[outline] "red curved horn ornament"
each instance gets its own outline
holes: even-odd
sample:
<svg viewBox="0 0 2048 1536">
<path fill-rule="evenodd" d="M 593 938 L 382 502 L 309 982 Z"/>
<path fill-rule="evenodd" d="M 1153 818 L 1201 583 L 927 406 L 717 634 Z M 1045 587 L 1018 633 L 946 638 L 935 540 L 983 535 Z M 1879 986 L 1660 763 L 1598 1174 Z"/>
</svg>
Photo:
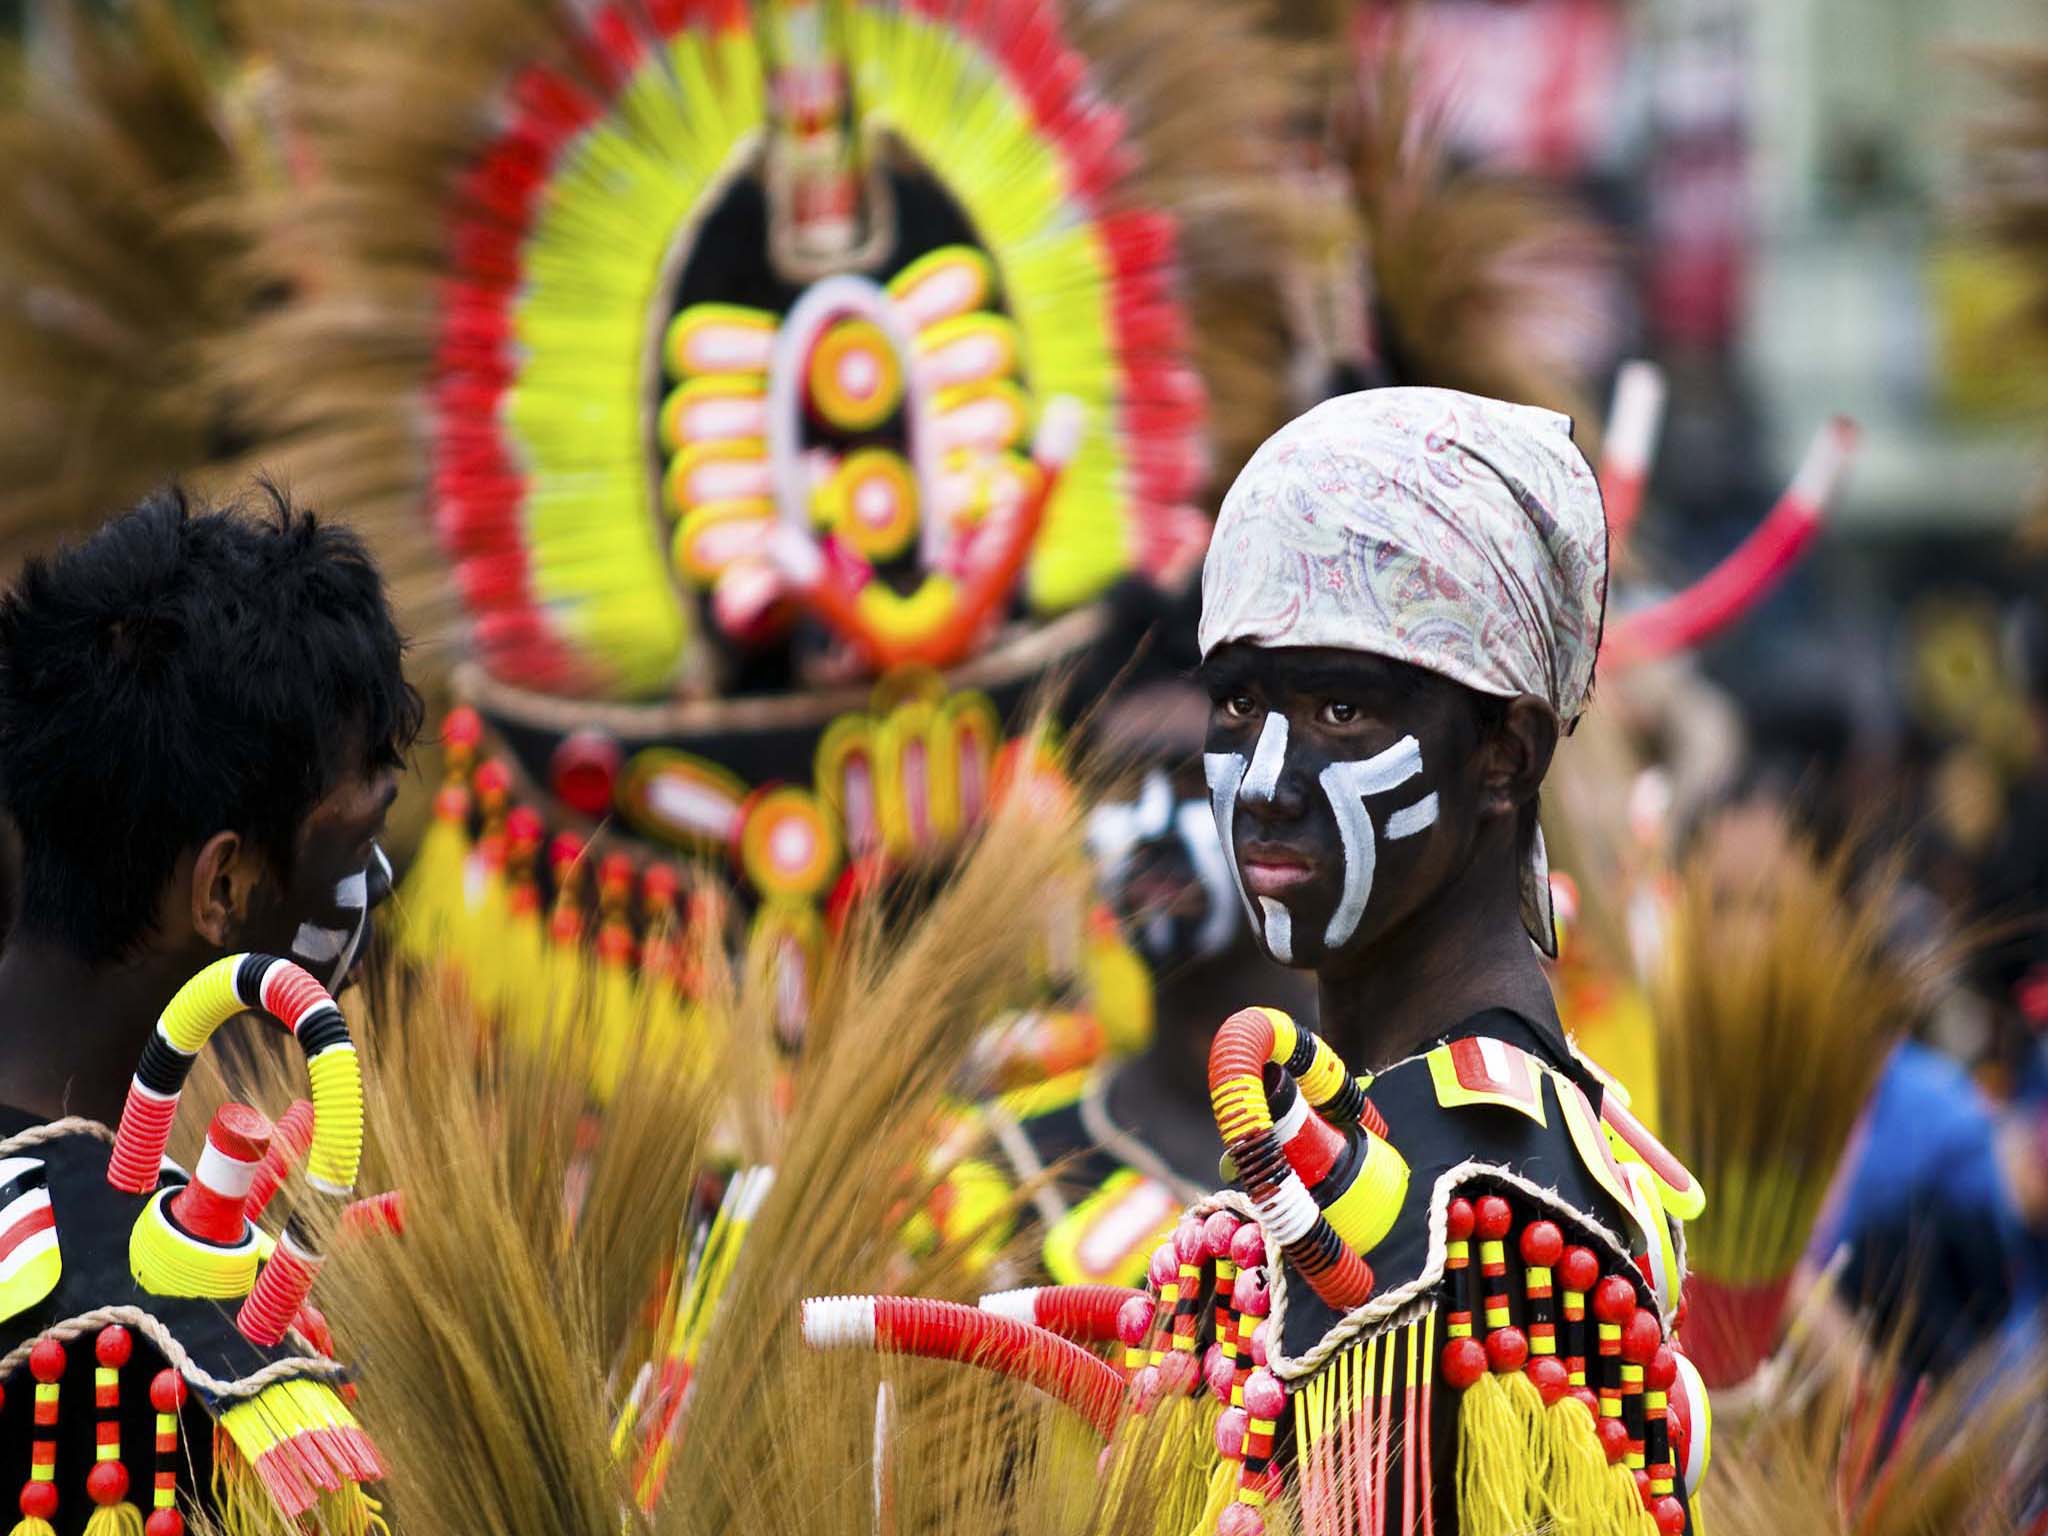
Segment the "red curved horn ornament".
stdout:
<svg viewBox="0 0 2048 1536">
<path fill-rule="evenodd" d="M 1107 1441 L 1118 1423 L 1125 1394 L 1125 1379 L 1111 1366 L 1079 1345 L 1037 1326 L 962 1304 L 919 1298 L 884 1296 L 807 1298 L 801 1306 L 804 1343 L 815 1349 L 854 1348 L 967 1363 L 1028 1384 L 1076 1411 Z"/>
<path fill-rule="evenodd" d="M 1622 616 L 1609 625 L 1602 646 L 1601 662 L 1619 668 L 1694 647 L 1731 626 L 1754 608 L 1806 552 L 1820 531 L 1828 504 L 1853 451 L 1859 430 L 1848 418 L 1836 417 L 1815 437 L 1790 487 L 1759 526 L 1723 561 L 1693 585 L 1646 610 Z"/>
<path fill-rule="evenodd" d="M 1662 368 L 1646 360 L 1630 360 L 1619 368 L 1605 430 L 1598 482 L 1608 527 L 1610 565 L 1625 547 L 1640 508 L 1665 405 L 1666 389 Z"/>
</svg>

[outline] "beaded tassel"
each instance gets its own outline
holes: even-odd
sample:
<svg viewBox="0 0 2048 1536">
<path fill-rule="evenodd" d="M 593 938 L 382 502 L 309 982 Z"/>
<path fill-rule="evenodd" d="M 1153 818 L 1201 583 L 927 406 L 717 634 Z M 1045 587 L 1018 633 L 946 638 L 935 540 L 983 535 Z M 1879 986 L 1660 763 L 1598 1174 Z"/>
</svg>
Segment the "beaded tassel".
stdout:
<svg viewBox="0 0 2048 1536">
<path fill-rule="evenodd" d="M 1660 1342 L 1645 1369 L 1646 1460 L 1652 1498 L 1651 1511 L 1662 1536 L 1680 1536 L 1685 1526 L 1686 1510 L 1676 1495 L 1675 1460 L 1670 1433 L 1669 1394 L 1678 1370 L 1675 1354 L 1669 1346 Z"/>
<path fill-rule="evenodd" d="M 165 1368 L 152 1379 L 150 1397 L 155 1413 L 155 1452 L 152 1509 L 145 1526 L 146 1536 L 183 1536 L 184 1521 L 177 1507 L 177 1476 L 181 1414 L 186 1395 L 186 1384 L 175 1370 Z"/>
<path fill-rule="evenodd" d="M 35 1344 L 30 1357 L 30 1370 L 35 1383 L 30 1475 L 19 1496 L 20 1517 L 9 1536 L 55 1536 L 51 1521 L 58 1511 L 58 1492 L 56 1487 L 57 1431 L 61 1382 L 68 1362 L 62 1342 L 47 1337 Z"/>
<path fill-rule="evenodd" d="M 1204 1376 L 1213 1395 L 1227 1407 L 1238 1381 L 1239 1341 L 1234 1309 L 1235 1280 L 1238 1273 L 1234 1244 L 1241 1225 L 1237 1217 L 1226 1210 L 1212 1213 L 1202 1227 L 1206 1248 L 1214 1266 L 1215 1281 L 1214 1340 L 1204 1362 Z"/>
<path fill-rule="evenodd" d="M 85 1536 L 145 1536 L 141 1512 L 128 1499 L 131 1477 L 120 1455 L 120 1372 L 132 1355 L 132 1342 L 127 1330 L 118 1324 L 102 1328 L 95 1341 L 95 1463 L 87 1479 L 87 1492 L 94 1506 L 84 1529 Z"/>
</svg>

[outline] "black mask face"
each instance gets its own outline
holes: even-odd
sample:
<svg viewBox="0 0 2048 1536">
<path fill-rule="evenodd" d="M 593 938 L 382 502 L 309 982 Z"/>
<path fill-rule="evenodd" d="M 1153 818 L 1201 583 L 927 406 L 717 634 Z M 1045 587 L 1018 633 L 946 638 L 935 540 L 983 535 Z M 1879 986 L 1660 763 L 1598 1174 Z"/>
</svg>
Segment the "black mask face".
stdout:
<svg viewBox="0 0 2048 1536">
<path fill-rule="evenodd" d="M 1202 669 L 1213 703 L 1204 756 L 1214 818 L 1245 907 L 1266 954 L 1283 964 L 1314 970 L 1361 953 L 1444 884 L 1471 848 L 1479 805 L 1476 722 L 1456 687 L 1412 667 L 1364 654 L 1324 649 L 1266 649 L 1239 643 L 1219 650 Z"/>
<path fill-rule="evenodd" d="M 1239 898 L 1205 798 L 1182 790 L 1163 769 L 1148 772 L 1135 801 L 1100 805 L 1087 819 L 1087 840 L 1103 887 L 1115 911 L 1156 975 L 1227 951 L 1239 930 Z"/>
</svg>

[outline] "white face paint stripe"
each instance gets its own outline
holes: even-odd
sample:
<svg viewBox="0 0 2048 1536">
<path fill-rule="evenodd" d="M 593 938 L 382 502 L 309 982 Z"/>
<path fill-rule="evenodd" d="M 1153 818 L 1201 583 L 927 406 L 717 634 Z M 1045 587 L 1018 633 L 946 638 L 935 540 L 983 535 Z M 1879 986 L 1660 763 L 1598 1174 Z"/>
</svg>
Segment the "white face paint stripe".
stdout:
<svg viewBox="0 0 2048 1536">
<path fill-rule="evenodd" d="M 1332 806 L 1345 855 L 1344 883 L 1340 900 L 1325 931 L 1326 948 L 1340 949 L 1355 933 L 1370 896 L 1376 864 L 1376 842 L 1371 819 L 1363 804 L 1365 797 L 1394 789 L 1421 771 L 1422 765 L 1418 740 L 1409 735 L 1368 759 L 1329 764 L 1318 778 Z"/>
<path fill-rule="evenodd" d="M 352 935 L 351 931 L 321 927 L 308 923 L 299 927 L 292 946 L 292 953 L 303 960 L 324 964 L 339 957 L 348 946 Z"/>
<path fill-rule="evenodd" d="M 1438 817 L 1439 804 L 1437 794 L 1432 791 L 1422 799 L 1390 815 L 1385 825 L 1385 835 L 1388 840 L 1398 840 L 1418 834 L 1434 824 Z"/>
<path fill-rule="evenodd" d="M 1223 846 L 1219 844 L 1213 816 L 1205 816 L 1199 803 L 1185 801 L 1176 812 L 1177 832 L 1208 899 L 1209 909 L 1195 940 L 1198 953 L 1209 955 L 1220 953 L 1228 944 L 1235 926 L 1234 910 L 1231 904 L 1235 890 L 1232 870 Z"/>
<path fill-rule="evenodd" d="M 1292 957 L 1291 912 L 1274 898 L 1260 897 L 1259 904 L 1264 918 L 1263 929 L 1268 949 L 1274 959 L 1283 964 L 1291 963 Z"/>
<path fill-rule="evenodd" d="M 1211 810 L 1231 884 L 1250 921 L 1257 927 L 1261 918 L 1243 888 L 1234 848 L 1234 812 L 1240 785 L 1246 773 L 1246 759 L 1239 753 L 1204 753 L 1203 760 L 1205 777 L 1211 793 Z"/>
<path fill-rule="evenodd" d="M 1288 746 L 1288 728 L 1285 716 L 1277 712 L 1268 712 L 1248 771 L 1244 776 L 1240 793 L 1244 798 L 1268 803 L 1275 797 Z"/>
<path fill-rule="evenodd" d="M 367 871 L 363 870 L 346 877 L 337 884 L 335 895 L 336 905 L 344 909 L 355 909 L 368 906 L 368 884 Z"/>
<path fill-rule="evenodd" d="M 1155 769 L 1146 774 L 1135 808 L 1135 829 L 1140 839 L 1158 838 L 1167 831 L 1172 822 L 1175 805 L 1171 783 L 1162 771 Z"/>
</svg>

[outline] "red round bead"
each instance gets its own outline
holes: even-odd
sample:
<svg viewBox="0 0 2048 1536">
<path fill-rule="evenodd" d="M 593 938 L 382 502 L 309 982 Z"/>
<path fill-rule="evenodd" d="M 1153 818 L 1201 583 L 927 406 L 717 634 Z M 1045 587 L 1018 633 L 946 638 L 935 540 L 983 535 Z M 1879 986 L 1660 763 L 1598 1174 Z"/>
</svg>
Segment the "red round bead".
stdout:
<svg viewBox="0 0 2048 1536">
<path fill-rule="evenodd" d="M 1580 1246 L 1575 1246 L 1565 1250 L 1558 1275 L 1566 1290 L 1582 1293 L 1592 1290 L 1598 1281 L 1599 1273 L 1597 1259 L 1590 1249 Z"/>
<path fill-rule="evenodd" d="M 175 1508 L 164 1508 L 153 1511 L 145 1523 L 145 1536 L 183 1536 L 184 1526 L 182 1515 Z"/>
<path fill-rule="evenodd" d="M 454 708 L 445 717 L 442 726 L 443 741 L 449 746 L 460 747 L 473 747 L 481 740 L 483 728 L 480 716 L 474 708 L 465 705 Z"/>
<path fill-rule="evenodd" d="M 1194 1390 L 1200 1378 L 1200 1363 L 1192 1353 L 1174 1350 L 1165 1354 L 1159 1364 L 1161 1391 L 1183 1396 Z"/>
<path fill-rule="evenodd" d="M 1597 1425 L 1600 1415 L 1600 1407 L 1598 1398 L 1595 1392 L 1586 1386 L 1581 1385 L 1569 1388 L 1567 1395 L 1567 1399 L 1581 1403 Z"/>
<path fill-rule="evenodd" d="M 1676 1356 L 1669 1346 L 1660 1343 L 1645 1367 L 1645 1385 L 1648 1390 L 1668 1393 L 1676 1380 L 1677 1374 Z"/>
<path fill-rule="evenodd" d="M 57 1491 L 53 1482 L 32 1480 L 24 1484 L 19 1499 L 20 1511 L 25 1518 L 48 1520 L 56 1513 L 58 1505 Z"/>
<path fill-rule="evenodd" d="M 1241 1223 L 1240 1218 L 1230 1211 L 1220 1210 L 1212 1213 L 1203 1223 L 1203 1238 L 1207 1255 L 1219 1259 L 1231 1256 L 1234 1240 Z"/>
<path fill-rule="evenodd" d="M 1686 1392 L 1671 1393 L 1667 1406 L 1667 1423 L 1671 1460 L 1677 1467 L 1684 1467 L 1688 1459 L 1691 1430 L 1691 1402 Z"/>
<path fill-rule="evenodd" d="M 1520 1253 L 1526 1265 L 1550 1267 L 1556 1264 L 1563 1252 L 1562 1233 L 1556 1224 L 1547 1220 L 1538 1220 L 1525 1227 L 1520 1238 Z"/>
<path fill-rule="evenodd" d="M 1225 1409 L 1219 1416 L 1214 1427 L 1214 1437 L 1217 1452 L 1226 1459 L 1239 1459 L 1242 1454 L 1242 1446 L 1248 1420 L 1248 1416 L 1243 1408 L 1233 1406 Z"/>
<path fill-rule="evenodd" d="M 1636 1309 L 1636 1292 L 1630 1282 L 1620 1275 L 1610 1275 L 1600 1281 L 1592 1294 L 1593 1311 L 1600 1322 L 1618 1325 L 1626 1324 Z"/>
<path fill-rule="evenodd" d="M 1230 1252 L 1231 1258 L 1241 1269 L 1264 1264 L 1266 1257 L 1263 1230 L 1257 1222 L 1248 1222 L 1238 1228 L 1231 1241 Z"/>
<path fill-rule="evenodd" d="M 1486 1373 L 1488 1361 L 1485 1349 L 1474 1338 L 1462 1337 L 1448 1341 L 1443 1352 L 1441 1367 L 1444 1378 L 1453 1388 L 1461 1391 L 1470 1387 Z"/>
<path fill-rule="evenodd" d="M 1485 1195 L 1475 1203 L 1475 1231 L 1482 1240 L 1497 1240 L 1505 1237 L 1512 1223 L 1512 1210 L 1505 1198 L 1495 1195 Z"/>
<path fill-rule="evenodd" d="M 106 1505 L 120 1502 L 128 1494 L 129 1478 L 125 1466 L 119 1461 L 110 1460 L 96 1462 L 87 1476 L 87 1493 L 95 1504 Z"/>
<path fill-rule="evenodd" d="M 113 1324 L 102 1329 L 95 1340 L 95 1356 L 100 1365 L 116 1369 L 127 1364 L 132 1354 L 132 1340 L 126 1328 L 118 1324 Z"/>
<path fill-rule="evenodd" d="M 1136 1411 L 1141 1413 L 1149 1410 L 1160 1394 L 1161 1380 L 1159 1368 L 1154 1365 L 1146 1365 L 1135 1373 L 1131 1381 L 1131 1392 Z"/>
<path fill-rule="evenodd" d="M 1651 1511 L 1661 1536 L 1682 1536 L 1685 1527 L 1686 1513 L 1683 1504 L 1674 1496 L 1667 1494 L 1656 1498 Z"/>
<path fill-rule="evenodd" d="M 1268 1322 L 1255 1327 L 1251 1335 L 1250 1348 L 1251 1361 L 1254 1366 L 1266 1366 L 1269 1362 L 1269 1340 L 1272 1324 Z"/>
<path fill-rule="evenodd" d="M 1528 1360 L 1528 1345 L 1526 1335 L 1518 1328 L 1510 1326 L 1495 1330 L 1488 1335 L 1485 1344 L 1485 1352 L 1491 1368 L 1497 1373 L 1506 1373 L 1520 1369 Z"/>
<path fill-rule="evenodd" d="M 1621 1343 L 1622 1357 L 1632 1363 L 1648 1366 L 1662 1342 L 1662 1327 L 1655 1312 L 1647 1308 L 1637 1308 L 1623 1325 Z"/>
<path fill-rule="evenodd" d="M 1136 1347 L 1141 1345 L 1151 1330 L 1156 1311 L 1155 1302 L 1148 1296 L 1134 1295 L 1127 1298 L 1120 1306 L 1116 1321 L 1118 1338 L 1127 1346 Z"/>
<path fill-rule="evenodd" d="M 1264 1268 L 1255 1266 L 1240 1271 L 1234 1282 L 1232 1301 L 1234 1309 L 1247 1316 L 1265 1317 L 1271 1308 L 1270 1293 Z"/>
<path fill-rule="evenodd" d="M 1211 1392 L 1218 1400 L 1227 1403 L 1236 1378 L 1236 1363 L 1225 1354 L 1220 1344 L 1211 1344 L 1204 1358 L 1204 1377 Z"/>
<path fill-rule="evenodd" d="M 1278 1379 L 1268 1370 L 1261 1368 L 1255 1370 L 1248 1376 L 1244 1385 L 1244 1406 L 1254 1419 L 1277 1420 L 1285 1408 L 1285 1391 Z"/>
<path fill-rule="evenodd" d="M 1539 1356 L 1528 1363 L 1526 1374 L 1537 1388 L 1545 1406 L 1553 1405 L 1561 1399 L 1569 1387 L 1569 1374 L 1562 1361 L 1554 1356 Z"/>
<path fill-rule="evenodd" d="M 1233 1503 L 1225 1508 L 1218 1517 L 1215 1529 L 1217 1536 L 1264 1536 L 1265 1526 L 1263 1518 L 1258 1509 L 1253 1506 L 1242 1503 Z"/>
<path fill-rule="evenodd" d="M 53 1338 L 41 1339 L 33 1348 L 30 1357 L 31 1372 L 36 1381 L 47 1384 L 60 1381 L 65 1372 L 67 1357 L 63 1343 Z"/>
<path fill-rule="evenodd" d="M 474 776 L 474 787 L 479 797 L 501 797 L 509 793 L 513 780 L 509 765 L 500 759 L 491 758 L 479 765 Z"/>
<path fill-rule="evenodd" d="M 1153 1285 L 1162 1287 L 1177 1280 L 1179 1263 L 1175 1245 L 1169 1241 L 1162 1243 L 1155 1248 L 1149 1260 L 1148 1273 Z"/>
<path fill-rule="evenodd" d="M 186 1399 L 187 1389 L 182 1377 L 174 1370 L 168 1368 L 158 1372 L 151 1382 L 149 1393 L 152 1406 L 157 1413 L 174 1413 L 180 1411 Z"/>
<path fill-rule="evenodd" d="M 1462 1196 L 1451 1200 L 1447 1208 L 1448 1235 L 1450 1240 L 1462 1241 L 1471 1238 L 1475 1223 L 1475 1215 L 1470 1201 Z"/>
<path fill-rule="evenodd" d="M 1610 1463 L 1619 1463 L 1626 1452 L 1628 1437 L 1626 1426 L 1620 1417 L 1603 1417 L 1598 1420 L 1597 1428 L 1603 1451 Z"/>
</svg>

